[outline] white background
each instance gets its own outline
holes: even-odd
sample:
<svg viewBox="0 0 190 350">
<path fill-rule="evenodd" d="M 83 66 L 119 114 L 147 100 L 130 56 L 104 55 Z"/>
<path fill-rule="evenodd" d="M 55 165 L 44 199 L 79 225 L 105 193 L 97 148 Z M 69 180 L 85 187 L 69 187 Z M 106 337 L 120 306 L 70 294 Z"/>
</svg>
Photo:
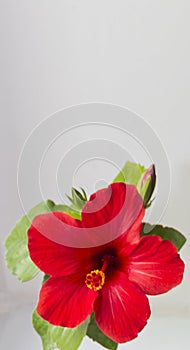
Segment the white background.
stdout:
<svg viewBox="0 0 190 350">
<path fill-rule="evenodd" d="M 13 348 L 17 350 L 32 349 L 41 349 L 40 341 L 30 327 L 30 312 L 37 299 L 37 292 L 41 278 L 23 285 L 5 268 L 3 241 L 15 223 L 23 214 L 18 195 L 16 177 L 18 159 L 23 143 L 33 128 L 47 116 L 62 108 L 70 105 L 96 101 L 122 105 L 140 114 L 157 134 L 168 156 L 171 169 L 171 193 L 167 209 L 162 220 L 163 224 L 175 226 L 189 238 L 189 199 L 190 191 L 189 180 L 190 162 L 189 127 L 190 43 L 189 39 L 190 23 L 190 4 L 188 0 L 175 1 L 163 0 L 157 1 L 143 0 L 139 1 L 117 0 L 98 1 L 82 0 L 78 1 L 66 0 L 55 1 L 43 0 L 0 0 L 0 82 L 1 86 L 0 140 L 1 177 L 0 188 L 1 199 L 0 208 L 1 265 L 0 272 L 0 312 L 1 336 L 0 345 L 3 350 Z M 182 252 L 186 264 L 186 277 L 182 286 L 166 295 L 151 299 L 153 317 L 149 325 L 136 341 L 120 347 L 126 349 L 151 348 L 166 349 L 182 347 L 186 349 L 190 340 L 188 331 L 190 314 L 189 281 L 188 265 L 189 261 L 189 242 Z M 87 342 L 82 345 L 81 350 L 93 346 Z M 97 344 L 94 349 L 100 348 Z"/>
</svg>

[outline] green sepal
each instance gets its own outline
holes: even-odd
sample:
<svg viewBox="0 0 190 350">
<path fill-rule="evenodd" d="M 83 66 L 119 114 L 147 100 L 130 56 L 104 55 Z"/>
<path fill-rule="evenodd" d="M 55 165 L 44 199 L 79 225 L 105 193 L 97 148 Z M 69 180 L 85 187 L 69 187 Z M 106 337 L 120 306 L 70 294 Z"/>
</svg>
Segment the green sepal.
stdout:
<svg viewBox="0 0 190 350">
<path fill-rule="evenodd" d="M 83 188 L 81 188 L 81 192 L 78 190 L 72 187 L 71 191 L 72 195 L 72 197 L 71 197 L 66 194 L 67 197 L 71 203 L 71 208 L 75 211 L 80 213 L 82 209 L 83 208 L 86 201 L 87 201 L 87 197 L 86 193 Z"/>
<path fill-rule="evenodd" d="M 50 277 L 50 275 L 46 274 L 45 273 L 43 279 L 42 284 L 44 284 Z"/>
<path fill-rule="evenodd" d="M 175 229 L 170 227 L 165 227 L 161 225 L 152 225 L 148 223 L 143 223 L 143 228 L 141 236 L 148 236 L 155 235 L 160 237 L 164 240 L 168 240 L 172 242 L 174 244 L 178 251 L 182 248 L 186 241 L 186 240 L 185 236 Z"/>
<path fill-rule="evenodd" d="M 96 322 L 94 317 L 94 313 L 91 314 L 90 322 L 88 326 L 87 333 L 88 337 L 100 344 L 106 348 L 112 350 L 116 350 L 118 346 L 118 344 L 104 334 L 99 328 Z"/>
</svg>

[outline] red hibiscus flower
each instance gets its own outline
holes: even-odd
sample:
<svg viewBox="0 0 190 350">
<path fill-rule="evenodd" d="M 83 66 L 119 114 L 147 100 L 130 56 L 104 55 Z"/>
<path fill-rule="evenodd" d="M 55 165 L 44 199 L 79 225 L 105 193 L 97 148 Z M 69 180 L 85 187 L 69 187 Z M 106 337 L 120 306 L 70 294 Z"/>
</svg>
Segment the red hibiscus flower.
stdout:
<svg viewBox="0 0 190 350">
<path fill-rule="evenodd" d="M 42 286 L 37 307 L 37 311 L 40 316 L 54 325 L 66 327 L 74 327 L 82 322 L 94 311 L 96 321 L 100 329 L 109 337 L 119 343 L 126 342 L 136 337 L 146 324 L 150 314 L 149 300 L 145 294 L 155 295 L 167 292 L 182 281 L 184 265 L 172 243 L 157 236 L 140 237 L 142 229 L 142 219 L 144 215 L 143 201 L 137 191 L 135 186 L 121 183 L 114 183 L 107 188 L 100 190 L 91 196 L 83 208 L 81 221 L 72 218 L 65 213 L 57 212 L 40 215 L 34 219 L 28 233 L 29 240 L 28 244 L 31 258 L 40 269 L 51 277 Z"/>
</svg>

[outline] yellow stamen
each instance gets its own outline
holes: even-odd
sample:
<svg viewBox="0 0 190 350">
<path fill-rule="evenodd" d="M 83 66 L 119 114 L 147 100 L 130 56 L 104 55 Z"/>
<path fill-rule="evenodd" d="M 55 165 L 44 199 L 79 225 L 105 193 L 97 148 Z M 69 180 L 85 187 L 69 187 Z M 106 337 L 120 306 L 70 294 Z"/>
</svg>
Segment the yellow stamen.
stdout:
<svg viewBox="0 0 190 350">
<path fill-rule="evenodd" d="M 92 290 L 97 291 L 101 290 L 105 282 L 105 276 L 104 272 L 97 269 L 98 270 L 94 270 L 87 274 L 86 277 L 85 283 L 88 288 Z"/>
</svg>

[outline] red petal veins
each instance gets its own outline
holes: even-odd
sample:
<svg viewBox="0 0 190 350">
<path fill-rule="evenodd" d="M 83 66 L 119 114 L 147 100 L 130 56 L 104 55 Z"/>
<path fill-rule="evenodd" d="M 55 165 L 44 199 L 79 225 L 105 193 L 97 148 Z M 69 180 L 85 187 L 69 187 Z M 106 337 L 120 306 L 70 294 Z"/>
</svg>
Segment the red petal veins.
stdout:
<svg viewBox="0 0 190 350">
<path fill-rule="evenodd" d="M 129 341 L 137 337 L 139 332 L 144 328 L 150 315 L 150 309 L 148 299 L 139 289 L 139 288 L 129 281 L 128 280 L 126 275 L 120 272 L 117 272 L 110 281 L 108 281 L 102 289 L 94 304 L 95 318 L 99 327 L 105 334 L 116 342 L 121 343 Z"/>
<path fill-rule="evenodd" d="M 75 327 L 82 322 L 92 313 L 94 300 L 95 300 L 98 294 L 86 287 L 85 282 L 84 284 L 85 276 L 79 279 L 75 276 L 70 276 L 68 277 L 52 277 L 44 283 L 41 289 L 39 297 L 39 301 L 37 307 L 37 311 L 40 316 L 44 319 L 52 324 L 57 326 L 68 327 Z"/>
<path fill-rule="evenodd" d="M 79 220 L 72 219 L 69 215 L 59 212 L 59 213 L 54 212 L 54 213 L 43 214 L 38 216 L 34 219 L 30 228 L 28 231 L 28 245 L 31 259 L 44 273 L 54 276 L 64 276 L 76 273 L 83 273 L 91 271 L 93 267 L 92 258 L 95 253 L 95 248 L 74 248 L 65 246 L 55 242 L 48 238 L 51 233 L 52 240 L 55 235 L 56 237 L 60 236 L 69 235 L 69 228 L 71 228 L 75 225 L 80 227 L 81 223 Z M 62 222 L 68 224 L 68 228 L 66 231 L 61 225 Z"/>
<path fill-rule="evenodd" d="M 115 239 L 123 234 L 126 234 L 126 238 L 125 243 L 130 242 L 134 243 L 140 240 L 139 220 L 141 222 L 144 215 L 144 208 L 142 199 L 134 185 L 127 185 L 123 183 L 113 183 L 107 188 L 100 190 L 91 196 L 89 201 L 87 202 L 82 211 L 82 222 L 84 227 L 88 228 L 95 229 L 97 245 L 104 244 Z"/>
<path fill-rule="evenodd" d="M 140 242 L 133 251 L 127 260 L 128 276 L 131 281 L 136 283 L 146 294 L 155 295 L 164 293 L 181 283 L 183 276 L 184 268 L 184 264 L 176 250 L 175 246 L 171 242 L 167 240 L 163 240 L 157 236 L 150 236 L 148 237 L 143 237 Z"/>
</svg>

